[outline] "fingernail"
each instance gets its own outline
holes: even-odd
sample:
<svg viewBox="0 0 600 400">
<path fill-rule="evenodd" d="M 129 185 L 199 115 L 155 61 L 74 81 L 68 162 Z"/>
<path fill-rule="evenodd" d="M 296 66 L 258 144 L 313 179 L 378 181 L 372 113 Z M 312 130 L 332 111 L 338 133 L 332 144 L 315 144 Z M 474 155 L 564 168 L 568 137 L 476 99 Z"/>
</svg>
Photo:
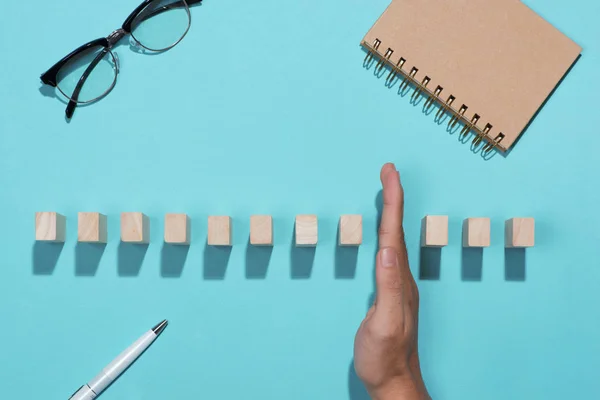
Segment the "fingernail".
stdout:
<svg viewBox="0 0 600 400">
<path fill-rule="evenodd" d="M 396 267 L 397 265 L 397 256 L 396 251 L 392 248 L 384 248 L 382 251 L 382 256 L 381 254 L 382 262 L 382 266 L 386 268 Z"/>
</svg>

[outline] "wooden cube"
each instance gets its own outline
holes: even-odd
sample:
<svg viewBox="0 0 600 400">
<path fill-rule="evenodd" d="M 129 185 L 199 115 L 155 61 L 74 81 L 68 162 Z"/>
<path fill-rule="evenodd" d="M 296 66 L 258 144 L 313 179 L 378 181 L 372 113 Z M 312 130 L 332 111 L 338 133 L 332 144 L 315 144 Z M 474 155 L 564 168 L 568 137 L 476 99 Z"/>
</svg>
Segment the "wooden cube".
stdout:
<svg viewBox="0 0 600 400">
<path fill-rule="evenodd" d="M 150 237 L 150 226 L 148 217 L 144 214 L 140 212 L 125 212 L 121 214 L 121 239 L 123 242 L 143 244 L 149 243 Z"/>
<path fill-rule="evenodd" d="M 273 246 L 273 226 L 272 217 L 268 215 L 254 215 L 250 217 L 250 244 L 257 246 Z"/>
<path fill-rule="evenodd" d="M 231 219 L 229 216 L 208 216 L 208 245 L 217 246 L 231 246 L 232 242 L 232 238 Z"/>
<path fill-rule="evenodd" d="M 464 220 L 463 227 L 463 247 L 490 247 L 490 218 L 469 218 Z"/>
<path fill-rule="evenodd" d="M 520 248 L 533 247 L 535 242 L 535 223 L 534 218 L 513 218 L 506 221 L 505 226 L 505 246 L 509 248 Z"/>
<path fill-rule="evenodd" d="M 101 243 L 107 243 L 107 216 L 97 212 L 78 212 L 78 242 Z"/>
<path fill-rule="evenodd" d="M 59 242 L 64 242 L 66 233 L 66 218 L 62 215 L 56 212 L 36 212 L 35 217 L 35 233 L 36 241 Z"/>
<path fill-rule="evenodd" d="M 437 216 L 427 215 L 422 219 L 421 236 L 421 246 L 426 247 L 443 247 L 448 245 L 448 216 Z"/>
<path fill-rule="evenodd" d="M 296 246 L 301 247 L 313 247 L 317 245 L 318 237 L 318 223 L 316 215 L 297 215 L 295 221 L 295 242 Z"/>
<path fill-rule="evenodd" d="M 191 238 L 191 226 L 189 217 L 185 214 L 179 214 L 169 213 L 165 215 L 164 240 L 166 243 L 178 245 L 189 245 Z"/>
<path fill-rule="evenodd" d="M 344 246 L 359 246 L 362 242 L 363 231 L 362 222 L 362 215 L 341 215 L 339 223 L 339 245 Z"/>
</svg>

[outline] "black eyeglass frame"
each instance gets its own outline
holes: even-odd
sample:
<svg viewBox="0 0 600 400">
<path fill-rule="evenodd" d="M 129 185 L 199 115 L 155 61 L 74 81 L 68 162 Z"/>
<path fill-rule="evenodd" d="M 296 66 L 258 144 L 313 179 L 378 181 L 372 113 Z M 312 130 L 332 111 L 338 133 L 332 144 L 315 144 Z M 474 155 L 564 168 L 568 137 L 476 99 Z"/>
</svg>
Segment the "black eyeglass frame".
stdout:
<svg viewBox="0 0 600 400">
<path fill-rule="evenodd" d="M 166 48 L 158 50 L 150 49 L 138 41 L 132 33 L 132 25 L 134 21 L 149 4 L 157 0 L 144 0 L 126 19 L 120 28 L 114 31 L 106 37 L 93 40 L 79 47 L 60 60 L 44 73 L 40 76 L 42 82 L 53 87 L 57 87 L 58 74 L 62 67 L 75 57 L 84 52 L 92 48 L 100 46 L 104 48 L 89 65 L 79 80 L 71 96 L 69 96 L 62 92 L 69 100 L 65 113 L 67 118 L 71 118 L 78 104 L 94 102 L 104 97 L 114 88 L 119 70 L 118 59 L 111 51 L 112 47 L 127 35 L 132 35 L 133 39 L 141 46 L 148 50 L 155 52 L 160 52 L 168 50 L 178 44 L 186 36 L 191 24 L 191 14 L 190 17 L 190 23 L 181 38 L 170 46 Z M 116 73 L 112 85 L 101 95 L 97 98 L 86 102 L 79 102 L 78 99 L 80 92 L 85 82 L 93 70 L 106 54 L 110 53 L 115 63 Z M 188 8 L 189 15 L 189 6 L 201 3 L 202 0 L 181 0 Z M 166 6 L 145 17 L 149 18 L 159 13 L 171 9 Z"/>
</svg>

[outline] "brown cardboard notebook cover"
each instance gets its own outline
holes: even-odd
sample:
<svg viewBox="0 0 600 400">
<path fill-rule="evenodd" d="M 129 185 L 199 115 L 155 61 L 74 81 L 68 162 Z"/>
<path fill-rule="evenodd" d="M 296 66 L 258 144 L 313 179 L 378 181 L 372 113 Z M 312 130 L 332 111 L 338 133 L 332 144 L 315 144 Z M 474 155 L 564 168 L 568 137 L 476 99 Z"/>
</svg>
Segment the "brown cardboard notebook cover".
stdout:
<svg viewBox="0 0 600 400">
<path fill-rule="evenodd" d="M 438 93 L 440 102 L 446 104 L 450 95 L 456 97 L 448 111 L 459 112 L 462 105 L 468 107 L 460 119 L 465 123 L 473 122 L 475 114 L 479 116 L 472 130 L 502 150 L 509 149 L 580 54 L 580 47 L 520 1 L 512 0 L 394 0 L 365 36 L 362 43 L 377 59 L 385 61 L 391 68 L 397 66 L 401 58 L 406 60 L 401 69 L 403 75 L 410 75 L 414 68 L 418 69 L 412 80 L 418 84 L 426 83 L 425 96 L 433 95 L 439 87 L 444 88 Z"/>
</svg>

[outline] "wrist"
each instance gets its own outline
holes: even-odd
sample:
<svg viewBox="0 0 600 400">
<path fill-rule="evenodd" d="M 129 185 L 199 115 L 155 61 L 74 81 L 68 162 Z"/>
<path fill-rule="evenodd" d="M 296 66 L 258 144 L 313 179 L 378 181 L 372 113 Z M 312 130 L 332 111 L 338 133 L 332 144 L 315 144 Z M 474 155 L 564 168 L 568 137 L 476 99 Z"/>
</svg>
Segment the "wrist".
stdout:
<svg viewBox="0 0 600 400">
<path fill-rule="evenodd" d="M 418 354 L 414 352 L 409 362 L 411 372 L 413 376 L 419 392 L 420 392 L 424 399 L 430 400 L 431 399 L 426 388 L 422 375 L 420 365 Z"/>
<path fill-rule="evenodd" d="M 419 390 L 419 386 L 415 378 L 411 375 L 404 375 L 406 376 L 398 377 L 379 388 L 373 390 L 369 390 L 372 400 L 423 400 L 428 398 Z"/>
</svg>

